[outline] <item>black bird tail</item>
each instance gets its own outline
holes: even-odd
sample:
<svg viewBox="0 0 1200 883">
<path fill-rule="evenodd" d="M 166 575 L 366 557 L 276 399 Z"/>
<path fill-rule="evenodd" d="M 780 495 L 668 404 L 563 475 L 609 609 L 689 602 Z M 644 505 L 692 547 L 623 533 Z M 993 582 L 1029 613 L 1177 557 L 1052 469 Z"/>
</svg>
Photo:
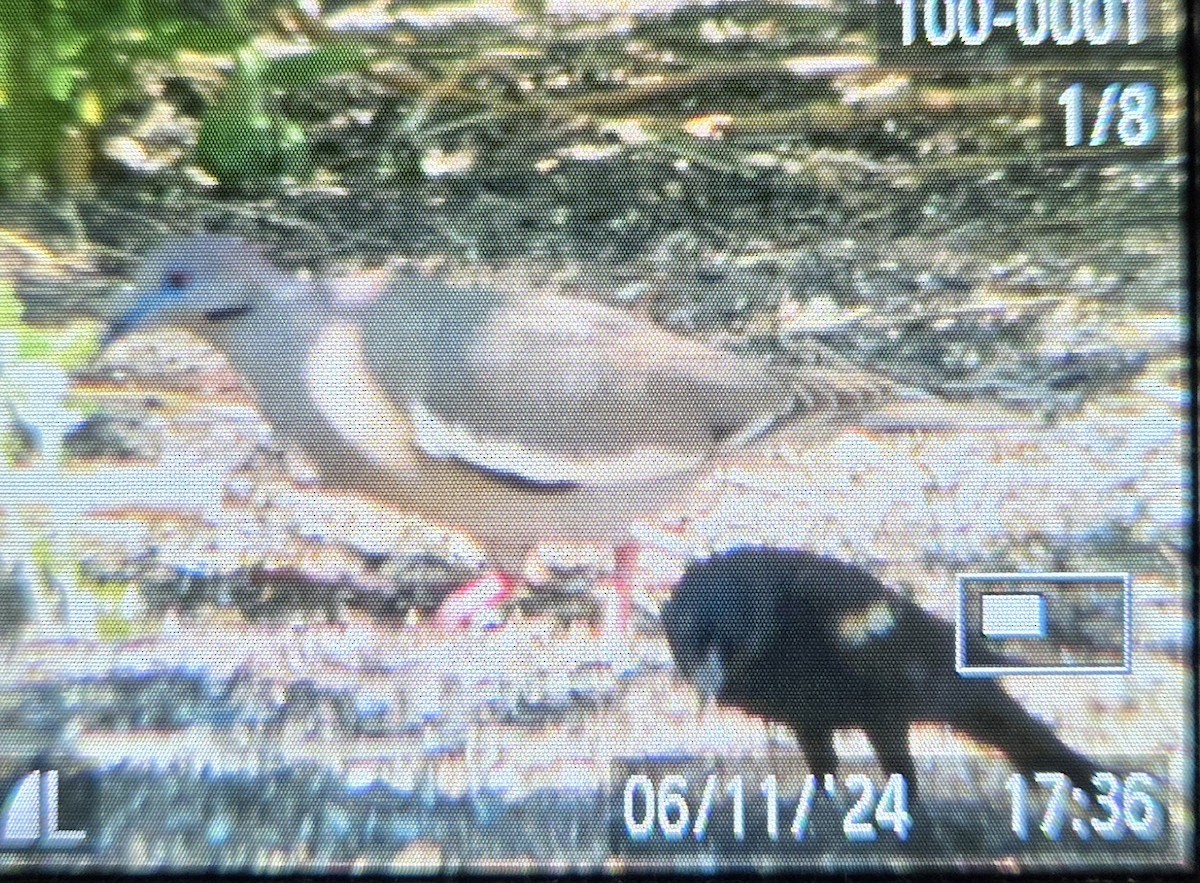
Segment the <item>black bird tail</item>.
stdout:
<svg viewBox="0 0 1200 883">
<path fill-rule="evenodd" d="M 1059 772 L 1067 775 L 1075 785 L 1090 789 L 1092 776 L 1098 769 L 1091 760 L 1063 743 L 1050 726 L 1033 716 L 996 684 L 989 682 L 975 682 L 969 686 L 976 688 L 962 691 L 962 704 L 949 719 L 955 727 L 978 741 L 997 747 L 1006 753 L 1015 767 L 1024 773 L 1043 772 Z"/>
</svg>

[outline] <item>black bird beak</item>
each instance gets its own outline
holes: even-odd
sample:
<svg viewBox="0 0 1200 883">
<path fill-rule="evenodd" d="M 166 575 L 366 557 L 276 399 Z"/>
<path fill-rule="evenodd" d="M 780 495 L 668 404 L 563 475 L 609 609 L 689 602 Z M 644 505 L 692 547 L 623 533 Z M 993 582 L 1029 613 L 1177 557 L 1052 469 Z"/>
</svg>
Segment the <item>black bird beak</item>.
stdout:
<svg viewBox="0 0 1200 883">
<path fill-rule="evenodd" d="M 699 692 L 707 698 L 715 699 L 720 695 L 724 685 L 725 674 L 724 665 L 719 653 L 715 647 L 710 647 L 703 661 L 693 674 L 692 681 Z"/>
</svg>

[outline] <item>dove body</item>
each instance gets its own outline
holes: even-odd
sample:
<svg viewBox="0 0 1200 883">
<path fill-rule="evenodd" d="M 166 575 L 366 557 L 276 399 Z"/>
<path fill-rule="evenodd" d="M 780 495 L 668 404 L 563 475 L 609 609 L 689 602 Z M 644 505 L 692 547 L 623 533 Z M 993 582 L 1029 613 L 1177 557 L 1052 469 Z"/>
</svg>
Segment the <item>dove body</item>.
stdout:
<svg viewBox="0 0 1200 883">
<path fill-rule="evenodd" d="M 630 524 L 683 493 L 717 452 L 760 436 L 792 412 L 796 400 L 787 386 L 755 360 L 669 333 L 620 310 L 587 300 L 454 287 L 415 277 L 397 279 L 378 297 L 347 302 L 329 283 L 298 280 L 279 271 L 251 244 L 233 237 L 201 235 L 165 246 L 149 255 L 137 278 L 132 306 L 114 323 L 112 336 L 161 324 L 186 327 L 223 353 L 244 381 L 278 435 L 308 455 L 329 487 L 353 490 L 429 517 L 477 539 L 495 565 L 514 570 L 540 542 L 615 543 L 627 538 Z"/>
</svg>

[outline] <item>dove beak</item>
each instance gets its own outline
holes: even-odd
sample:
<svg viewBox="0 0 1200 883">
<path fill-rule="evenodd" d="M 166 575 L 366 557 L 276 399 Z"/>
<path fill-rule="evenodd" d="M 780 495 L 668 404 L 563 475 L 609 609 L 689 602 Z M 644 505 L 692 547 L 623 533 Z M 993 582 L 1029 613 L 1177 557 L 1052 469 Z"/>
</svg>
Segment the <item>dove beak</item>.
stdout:
<svg viewBox="0 0 1200 883">
<path fill-rule="evenodd" d="M 142 326 L 166 305 L 179 300 L 179 291 L 164 286 L 139 297 L 131 306 L 112 321 L 101 342 L 102 350 L 118 339 Z"/>
</svg>

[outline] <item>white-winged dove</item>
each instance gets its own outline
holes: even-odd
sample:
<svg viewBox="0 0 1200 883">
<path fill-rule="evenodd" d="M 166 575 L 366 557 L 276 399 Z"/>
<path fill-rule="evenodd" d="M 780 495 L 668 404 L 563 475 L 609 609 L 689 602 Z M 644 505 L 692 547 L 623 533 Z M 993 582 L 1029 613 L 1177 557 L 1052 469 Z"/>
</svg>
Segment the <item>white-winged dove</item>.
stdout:
<svg viewBox="0 0 1200 883">
<path fill-rule="evenodd" d="M 578 541 L 617 544 L 627 541 L 629 525 L 685 491 L 713 458 L 753 441 L 790 418 L 811 419 L 844 416 L 888 389 L 881 379 L 853 372 L 810 369 L 782 376 L 760 360 L 669 332 L 629 312 L 590 300 L 448 285 L 414 275 L 393 280 L 381 296 L 355 302 L 339 296 L 333 285 L 293 279 L 268 262 L 254 245 L 236 237 L 201 234 L 166 244 L 148 255 L 136 281 L 136 298 L 110 331 L 110 339 L 136 328 L 168 323 L 188 328 L 220 350 L 240 374 L 279 436 L 303 450 L 329 486 L 364 493 L 466 532 L 484 547 L 493 566 L 514 573 L 532 549 L 544 542 Z M 492 602 L 511 593 L 511 581 L 494 573 L 453 596 L 441 610 L 441 622 L 468 618 L 476 601 Z M 618 592 L 627 606 L 629 555 L 618 553 Z"/>
</svg>

